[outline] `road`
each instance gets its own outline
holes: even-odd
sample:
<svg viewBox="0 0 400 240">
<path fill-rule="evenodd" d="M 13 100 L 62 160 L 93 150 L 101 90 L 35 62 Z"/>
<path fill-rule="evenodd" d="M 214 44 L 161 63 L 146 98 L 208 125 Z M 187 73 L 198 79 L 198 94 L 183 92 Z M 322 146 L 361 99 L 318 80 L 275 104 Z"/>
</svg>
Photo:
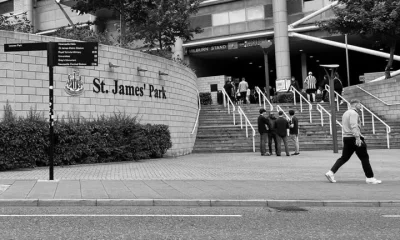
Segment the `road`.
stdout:
<svg viewBox="0 0 400 240">
<path fill-rule="evenodd" d="M 219 239 L 360 239 L 399 239 L 400 233 L 400 208 L 293 208 L 280 209 L 268 208 L 252 208 L 248 207 L 234 208 L 225 207 L 221 208 L 198 207 L 194 208 L 174 207 L 48 207 L 17 208 L 7 207 L 9 208 L 0 208 L 0 239 L 111 239 Z"/>
</svg>

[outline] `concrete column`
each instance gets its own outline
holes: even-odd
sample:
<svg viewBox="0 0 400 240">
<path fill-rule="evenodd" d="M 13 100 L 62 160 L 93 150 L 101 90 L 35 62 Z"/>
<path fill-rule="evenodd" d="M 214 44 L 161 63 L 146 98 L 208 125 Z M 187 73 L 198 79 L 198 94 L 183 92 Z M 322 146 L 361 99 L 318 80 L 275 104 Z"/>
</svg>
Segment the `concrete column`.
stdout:
<svg viewBox="0 0 400 240">
<path fill-rule="evenodd" d="M 174 51 L 173 56 L 175 59 L 179 58 L 183 60 L 184 59 L 183 50 L 183 40 L 181 38 L 177 37 L 175 39 Z"/>
<path fill-rule="evenodd" d="M 307 76 L 307 55 L 305 53 L 301 53 L 301 69 L 302 77 L 301 82 L 303 83 L 305 79 Z M 299 82 L 300 84 L 300 81 Z"/>
<path fill-rule="evenodd" d="M 275 50 L 276 60 L 276 68 L 277 80 L 290 79 L 291 77 L 290 55 L 289 44 L 288 32 L 287 9 L 287 5 L 286 0 L 273 0 L 273 11 L 274 33 Z"/>
<path fill-rule="evenodd" d="M 34 17 L 33 12 L 34 11 L 33 6 L 33 1 L 35 0 L 23 0 L 23 11 L 26 12 L 27 12 L 27 18 L 31 23 L 31 24 L 35 25 Z"/>
</svg>

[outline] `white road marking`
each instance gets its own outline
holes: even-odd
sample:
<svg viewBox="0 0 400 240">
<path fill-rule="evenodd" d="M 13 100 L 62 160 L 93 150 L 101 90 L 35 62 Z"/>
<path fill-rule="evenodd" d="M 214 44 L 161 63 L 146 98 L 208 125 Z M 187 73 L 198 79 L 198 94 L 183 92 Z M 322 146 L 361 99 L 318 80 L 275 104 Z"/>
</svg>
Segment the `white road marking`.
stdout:
<svg viewBox="0 0 400 240">
<path fill-rule="evenodd" d="M 400 218 L 400 215 L 382 215 L 382 217 L 395 218 Z"/>
<path fill-rule="evenodd" d="M 242 215 L 178 215 L 172 214 L 168 215 L 142 215 L 138 214 L 132 215 L 123 214 L 119 215 L 115 214 L 86 214 L 88 215 L 82 214 L 54 214 L 24 215 L 18 215 L 11 214 L 7 215 L 0 215 L 0 217 L 242 217 Z"/>
</svg>

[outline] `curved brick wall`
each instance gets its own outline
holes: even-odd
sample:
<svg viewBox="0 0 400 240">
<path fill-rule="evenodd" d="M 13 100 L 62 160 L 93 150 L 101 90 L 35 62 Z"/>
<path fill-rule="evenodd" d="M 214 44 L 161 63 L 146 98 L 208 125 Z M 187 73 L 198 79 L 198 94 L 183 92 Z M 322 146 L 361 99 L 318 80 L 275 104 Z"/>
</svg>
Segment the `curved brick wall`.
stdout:
<svg viewBox="0 0 400 240">
<path fill-rule="evenodd" d="M 132 116 L 138 116 L 142 123 L 164 124 L 169 125 L 173 146 L 166 155 L 173 156 L 188 154 L 192 151 L 196 135 L 191 133 L 196 119 L 198 106 L 197 101 L 197 93 L 196 76 L 190 69 L 169 60 L 140 52 L 109 46 L 99 45 L 99 64 L 95 67 L 54 67 L 54 113 L 56 117 L 69 116 L 74 118 L 81 117 L 88 119 L 93 119 L 101 115 L 110 115 L 120 112 L 124 112 Z M 67 40 L 51 37 L 11 32 L 0 31 L 0 118 L 3 118 L 4 107 L 7 99 L 18 116 L 25 116 L 31 108 L 43 113 L 48 119 L 49 85 L 49 79 L 46 52 L 40 51 L 4 53 L 4 43 L 57 42 L 63 42 Z M 78 70 L 84 81 L 85 92 L 79 96 L 70 96 L 63 90 L 68 78 L 68 74 L 72 74 L 74 70 Z M 146 72 L 137 73 L 137 67 L 148 70 Z M 115 68 L 108 67 L 110 62 L 121 67 Z M 166 72 L 168 76 L 159 76 L 158 71 Z M 114 95 L 114 91 L 117 82 L 118 90 Z"/>
</svg>

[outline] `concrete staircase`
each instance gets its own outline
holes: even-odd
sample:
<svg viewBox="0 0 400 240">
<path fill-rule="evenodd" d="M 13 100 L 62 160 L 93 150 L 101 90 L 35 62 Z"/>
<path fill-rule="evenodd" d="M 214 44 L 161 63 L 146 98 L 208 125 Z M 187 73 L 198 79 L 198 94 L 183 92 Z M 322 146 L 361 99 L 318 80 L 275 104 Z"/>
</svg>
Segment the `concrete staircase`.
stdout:
<svg viewBox="0 0 400 240">
<path fill-rule="evenodd" d="M 249 137 L 247 139 L 245 128 L 241 129 L 239 115 L 236 111 L 236 125 L 233 125 L 233 118 L 232 113 L 228 115 L 227 109 L 220 105 L 213 105 L 211 106 L 202 106 L 199 119 L 199 127 L 193 153 L 220 152 L 248 152 L 253 151 L 252 128 L 248 128 Z M 313 104 L 312 117 L 312 124 L 310 121 L 308 105 L 303 105 L 303 112 L 300 112 L 300 106 L 291 104 L 278 104 L 287 114 L 290 109 L 296 110 L 296 115 L 299 120 L 300 136 L 299 134 L 300 146 L 300 151 L 325 150 L 333 150 L 333 142 L 332 137 L 329 132 L 329 119 L 326 113 L 323 115 L 324 121 L 324 126 L 321 126 L 321 117 L 320 112 L 316 110 L 316 104 Z M 372 115 L 365 113 L 365 126 L 363 126 L 362 132 L 366 137 L 367 144 L 369 149 L 380 149 L 387 148 L 386 133 L 386 127 L 381 123 L 375 119 L 375 128 L 376 134 L 372 134 Z M 257 129 L 257 120 L 260 108 L 258 104 L 250 104 L 248 105 L 240 105 L 256 131 L 255 141 L 256 151 L 259 152 L 259 135 Z M 390 148 L 400 148 L 400 122 L 386 122 L 392 129 L 390 136 Z M 341 123 L 341 118 L 343 114 L 347 109 L 347 105 L 341 105 L 340 110 L 337 114 L 337 118 Z M 341 127 L 337 124 L 338 148 L 342 148 L 341 137 Z M 321 103 L 322 106 L 329 111 L 329 103 Z M 293 144 L 289 143 L 290 151 L 294 151 Z M 274 105 L 274 113 L 277 117 L 276 105 Z"/>
</svg>

